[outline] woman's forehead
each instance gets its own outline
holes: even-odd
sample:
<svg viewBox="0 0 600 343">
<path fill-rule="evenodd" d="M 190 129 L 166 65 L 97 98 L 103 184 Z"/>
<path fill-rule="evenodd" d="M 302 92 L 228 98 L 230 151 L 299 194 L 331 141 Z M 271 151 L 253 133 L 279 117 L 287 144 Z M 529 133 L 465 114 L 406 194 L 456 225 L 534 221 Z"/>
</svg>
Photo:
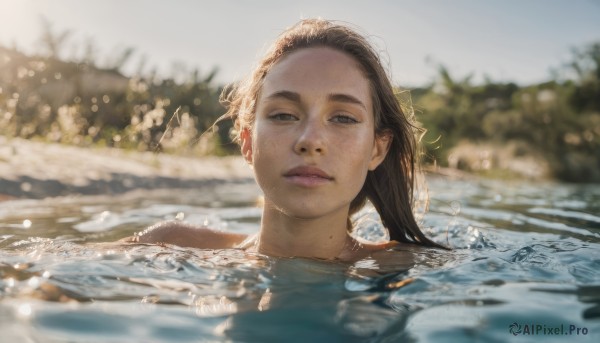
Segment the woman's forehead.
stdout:
<svg viewBox="0 0 600 343">
<path fill-rule="evenodd" d="M 267 74 L 264 80 L 260 94 L 264 97 L 268 97 L 274 92 L 279 92 L 283 90 L 299 93 L 306 92 L 317 92 L 329 94 L 347 94 L 365 101 L 370 98 L 369 80 L 365 77 L 358 63 L 350 56 L 343 52 L 328 47 L 313 47 L 298 50 L 280 59 Z"/>
</svg>

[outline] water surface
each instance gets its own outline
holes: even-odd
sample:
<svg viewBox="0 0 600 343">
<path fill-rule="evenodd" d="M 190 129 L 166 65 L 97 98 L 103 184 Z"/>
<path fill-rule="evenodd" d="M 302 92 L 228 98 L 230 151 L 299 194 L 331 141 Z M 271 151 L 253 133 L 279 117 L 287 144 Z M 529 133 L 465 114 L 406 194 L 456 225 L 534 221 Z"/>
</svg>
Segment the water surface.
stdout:
<svg viewBox="0 0 600 343">
<path fill-rule="evenodd" d="M 175 219 L 241 233 L 257 232 L 261 212 L 256 206 L 259 193 L 255 185 L 242 183 L 217 185 L 203 189 L 168 191 L 140 191 L 119 196 L 76 197 L 0 202 L 0 329 L 2 341 L 37 342 L 280 342 L 389 342 L 406 341 L 429 342 L 506 342 L 551 341 L 596 342 L 600 337 L 600 186 L 475 180 L 450 180 L 429 178 L 431 204 L 422 224 L 429 237 L 453 247 L 453 251 L 420 250 L 412 253 L 413 263 L 400 259 L 383 263 L 369 258 L 350 264 L 291 258 L 275 258 L 233 250 L 204 250 L 148 245 L 109 244 L 160 220 Z M 363 220 L 359 234 L 371 239 L 381 238 L 381 232 L 373 221 Z"/>
</svg>

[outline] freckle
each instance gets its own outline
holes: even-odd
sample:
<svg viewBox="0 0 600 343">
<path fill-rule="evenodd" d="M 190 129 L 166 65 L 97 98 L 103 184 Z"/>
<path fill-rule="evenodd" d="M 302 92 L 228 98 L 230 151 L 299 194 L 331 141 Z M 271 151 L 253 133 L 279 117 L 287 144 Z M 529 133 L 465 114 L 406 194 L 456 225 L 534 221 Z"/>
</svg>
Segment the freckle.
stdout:
<svg viewBox="0 0 600 343">
<path fill-rule="evenodd" d="M 329 239 L 332 239 L 333 238 L 332 234 L 330 237 L 329 235 Z"/>
</svg>

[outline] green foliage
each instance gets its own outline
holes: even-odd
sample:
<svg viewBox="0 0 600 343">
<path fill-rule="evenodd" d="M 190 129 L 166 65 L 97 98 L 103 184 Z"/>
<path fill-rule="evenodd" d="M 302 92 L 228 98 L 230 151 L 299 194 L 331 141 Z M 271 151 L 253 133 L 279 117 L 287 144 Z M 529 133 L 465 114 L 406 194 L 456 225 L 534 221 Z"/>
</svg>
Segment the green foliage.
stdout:
<svg viewBox="0 0 600 343">
<path fill-rule="evenodd" d="M 42 137 L 50 141 L 81 145 L 98 144 L 117 147 L 160 151 L 206 153 L 225 153 L 222 148 L 215 148 L 219 138 L 211 132 L 201 135 L 211 128 L 212 124 L 224 110 L 219 103 L 219 97 L 222 87 L 212 84 L 216 70 L 202 78 L 197 70 L 189 74 L 189 79 L 179 82 L 169 79 L 142 77 L 127 78 L 117 71 L 133 50 L 127 50 L 108 68 L 99 68 L 88 62 L 64 62 L 52 56 L 27 56 L 13 49 L 0 47 L 0 134 L 27 138 Z"/>
<path fill-rule="evenodd" d="M 526 146 L 528 151 L 534 151 L 546 161 L 555 177 L 563 180 L 583 182 L 600 180 L 600 42 L 579 50 L 575 50 L 572 63 L 567 66 L 565 71 L 573 74 L 575 78 L 562 81 L 554 81 L 523 87 L 510 83 L 505 84 L 488 81 L 482 85 L 472 85 L 470 76 L 456 81 L 443 65 L 439 70 L 438 83 L 414 93 L 416 106 L 421 114 L 419 118 L 428 132 L 424 139 L 427 155 L 438 164 L 447 165 L 450 153 L 461 141 L 490 142 L 501 146 L 513 141 Z"/>
</svg>

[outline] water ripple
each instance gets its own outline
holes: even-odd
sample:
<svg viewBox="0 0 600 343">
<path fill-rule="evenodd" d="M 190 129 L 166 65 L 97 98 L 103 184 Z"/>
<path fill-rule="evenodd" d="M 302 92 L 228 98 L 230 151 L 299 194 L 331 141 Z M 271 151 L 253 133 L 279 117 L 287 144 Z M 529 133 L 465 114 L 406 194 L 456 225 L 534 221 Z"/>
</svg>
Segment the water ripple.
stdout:
<svg viewBox="0 0 600 343">
<path fill-rule="evenodd" d="M 343 263 L 268 257 L 232 249 L 218 250 L 183 249 L 178 247 L 111 243 L 159 220 L 176 219 L 242 233 L 256 232 L 261 217 L 253 201 L 236 202 L 235 187 L 224 188 L 227 194 L 214 196 L 203 191 L 176 194 L 164 193 L 0 203 L 1 234 L 0 239 L 0 329 L 5 339 L 20 341 L 130 341 L 193 342 L 201 338 L 208 341 L 271 341 L 280 338 L 317 341 L 440 341 L 510 341 L 508 327 L 515 322 L 566 323 L 588 328 L 592 332 L 600 332 L 598 288 L 600 284 L 600 242 L 598 235 L 600 193 L 596 187 L 475 181 L 441 182 L 431 182 L 431 211 L 421 220 L 425 233 L 437 241 L 451 246 L 454 250 L 410 249 L 394 251 L 396 259 L 381 260 L 371 257 L 349 265 Z M 357 233 L 376 239 L 384 238 L 379 223 L 368 213 L 363 213 L 364 225 Z M 23 221 L 32 223 L 25 230 Z"/>
</svg>

